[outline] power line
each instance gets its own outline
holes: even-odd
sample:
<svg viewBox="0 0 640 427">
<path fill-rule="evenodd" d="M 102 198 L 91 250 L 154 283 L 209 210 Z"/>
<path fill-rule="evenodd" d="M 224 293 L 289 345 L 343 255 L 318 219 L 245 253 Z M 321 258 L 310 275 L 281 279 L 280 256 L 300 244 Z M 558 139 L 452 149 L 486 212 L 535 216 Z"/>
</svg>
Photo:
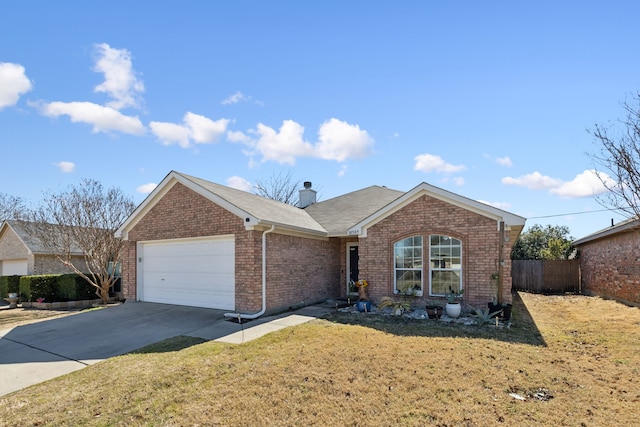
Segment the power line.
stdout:
<svg viewBox="0 0 640 427">
<path fill-rule="evenodd" d="M 620 208 L 615 208 L 613 209 L 605 209 L 597 210 L 582 212 L 576 212 L 560 214 L 555 214 L 543 216 L 531 217 L 526 218 L 528 219 L 540 219 L 565 216 L 571 215 L 575 215 L 588 214 L 607 211 L 625 211 L 624 209 Z"/>
</svg>

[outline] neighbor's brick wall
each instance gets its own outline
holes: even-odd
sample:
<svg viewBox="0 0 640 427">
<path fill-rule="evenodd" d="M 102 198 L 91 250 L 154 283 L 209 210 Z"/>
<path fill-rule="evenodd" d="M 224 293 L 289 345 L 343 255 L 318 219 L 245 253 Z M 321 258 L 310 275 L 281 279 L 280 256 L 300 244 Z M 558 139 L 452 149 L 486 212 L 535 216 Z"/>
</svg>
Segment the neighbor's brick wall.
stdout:
<svg viewBox="0 0 640 427">
<path fill-rule="evenodd" d="M 337 298 L 340 294 L 340 239 L 312 239 L 273 233 L 269 233 L 267 237 L 267 306 L 272 309 L 283 308 L 316 302 L 330 298 Z"/>
<path fill-rule="evenodd" d="M 261 301 L 260 296 L 261 287 L 260 232 L 247 232 L 244 227 L 244 220 L 217 205 L 178 182 L 151 209 L 129 232 L 123 263 L 123 292 L 127 299 L 136 299 L 136 286 L 137 242 L 143 241 L 223 235 L 235 234 L 236 310 L 259 310 Z"/>
<path fill-rule="evenodd" d="M 360 276 L 370 282 L 369 296 L 374 302 L 385 296 L 393 295 L 393 246 L 396 241 L 419 234 L 423 237 L 424 285 L 424 293 L 421 304 L 431 299 L 428 295 L 428 267 L 429 259 L 428 250 L 429 234 L 447 235 L 461 240 L 463 253 L 462 282 L 465 290 L 464 302 L 480 308 L 486 308 L 489 301 L 498 293 L 490 278 L 491 274 L 498 271 L 498 257 L 499 233 L 496 221 L 425 195 L 370 228 L 367 237 L 360 239 L 359 247 L 360 263 Z M 504 301 L 511 304 L 511 269 L 509 257 L 512 243 L 507 243 L 504 248 L 505 265 L 504 269 L 503 292 Z"/>
<path fill-rule="evenodd" d="M 31 274 L 35 275 L 52 274 L 67 274 L 74 273 L 74 270 L 70 267 L 65 266 L 56 256 L 50 255 L 36 255 L 34 258 L 33 270 Z M 83 257 L 73 257 L 72 261 L 81 271 L 85 272 L 89 271 L 84 267 L 86 266 Z"/>
<path fill-rule="evenodd" d="M 586 243 L 579 246 L 582 287 L 584 293 L 597 295 L 618 300 L 622 302 L 634 305 L 640 305 L 640 230 L 634 230 Z"/>
</svg>

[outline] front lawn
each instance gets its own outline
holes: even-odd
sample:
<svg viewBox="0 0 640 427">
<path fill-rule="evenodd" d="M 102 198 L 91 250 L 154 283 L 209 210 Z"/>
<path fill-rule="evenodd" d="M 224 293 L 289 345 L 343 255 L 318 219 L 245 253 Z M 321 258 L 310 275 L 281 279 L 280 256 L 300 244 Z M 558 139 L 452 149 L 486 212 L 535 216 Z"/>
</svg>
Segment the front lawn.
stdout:
<svg viewBox="0 0 640 427">
<path fill-rule="evenodd" d="M 514 301 L 513 326 L 509 329 L 442 324 L 437 322 L 335 313 L 331 318 L 289 328 L 239 346 L 179 338 L 124 356 L 118 357 L 42 384 L 0 398 L 0 425 L 152 425 L 299 426 L 439 425 L 444 426 L 635 425 L 640 401 L 640 310 L 597 298 L 578 296 L 544 296 L 521 293 L 522 302 Z"/>
</svg>

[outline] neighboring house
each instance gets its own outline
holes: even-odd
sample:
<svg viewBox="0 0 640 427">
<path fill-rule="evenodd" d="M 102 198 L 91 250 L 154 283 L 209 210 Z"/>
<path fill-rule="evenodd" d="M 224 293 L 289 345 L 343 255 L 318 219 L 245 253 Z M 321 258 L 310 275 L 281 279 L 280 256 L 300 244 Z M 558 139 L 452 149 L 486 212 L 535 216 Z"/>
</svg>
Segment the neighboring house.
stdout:
<svg viewBox="0 0 640 427">
<path fill-rule="evenodd" d="M 357 296 L 348 280 L 367 279 L 370 299 L 374 302 L 399 290 L 414 290 L 414 303 L 421 305 L 433 299 L 443 302 L 449 286 L 464 288 L 464 302 L 485 308 L 498 291 L 490 276 L 498 271 L 500 248 L 503 241 L 503 294 L 506 302 L 511 302 L 510 250 L 525 224 L 524 218 L 424 183 L 405 193 L 376 185 L 315 204 L 315 191 L 308 182 L 300 192 L 302 209 L 173 171 L 172 170 L 115 233 L 127 241 L 122 268 L 124 297 L 135 300 L 215 308 L 246 313 L 273 311 L 338 297 Z"/>
<path fill-rule="evenodd" d="M 39 239 L 29 234 L 28 229 L 23 221 L 15 220 L 5 220 L 0 227 L 0 276 L 19 275 L 64 274 L 73 272 L 71 268 L 64 266 L 60 260 L 44 246 Z M 78 265 L 82 265 L 83 259 L 82 252 L 78 248 L 74 252 L 77 257 Z"/>
<path fill-rule="evenodd" d="M 640 306 L 640 222 L 636 218 L 632 218 L 574 241 L 573 244 L 579 252 L 581 276 L 581 284 L 583 293 L 614 299 L 627 304 Z"/>
</svg>

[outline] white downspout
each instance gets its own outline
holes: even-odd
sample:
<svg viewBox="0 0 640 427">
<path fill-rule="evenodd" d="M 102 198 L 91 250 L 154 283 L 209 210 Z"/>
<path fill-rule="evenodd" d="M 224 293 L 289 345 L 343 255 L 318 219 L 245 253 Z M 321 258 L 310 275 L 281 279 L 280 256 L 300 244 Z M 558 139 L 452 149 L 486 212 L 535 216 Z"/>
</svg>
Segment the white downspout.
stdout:
<svg viewBox="0 0 640 427">
<path fill-rule="evenodd" d="M 262 308 L 259 312 L 251 314 L 233 313 L 225 313 L 224 315 L 225 317 L 246 319 L 255 319 L 263 315 L 266 311 L 266 245 L 266 235 L 274 231 L 275 229 L 275 225 L 272 225 L 270 229 L 263 232 L 262 237 Z"/>
</svg>

